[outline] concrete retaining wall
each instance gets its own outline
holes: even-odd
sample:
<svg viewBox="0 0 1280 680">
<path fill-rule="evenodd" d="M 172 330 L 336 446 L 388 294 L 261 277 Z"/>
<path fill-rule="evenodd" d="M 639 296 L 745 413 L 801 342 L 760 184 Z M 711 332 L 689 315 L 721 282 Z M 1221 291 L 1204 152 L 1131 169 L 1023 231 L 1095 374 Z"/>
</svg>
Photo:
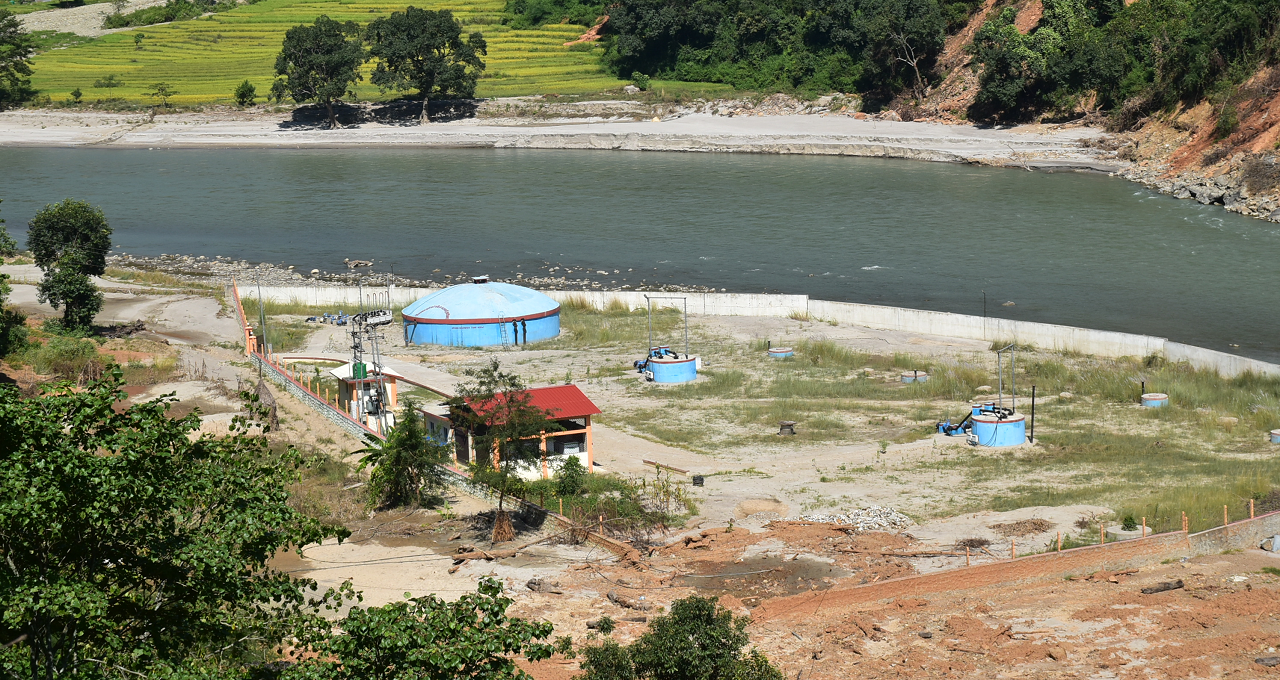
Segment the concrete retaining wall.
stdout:
<svg viewBox="0 0 1280 680">
<path fill-rule="evenodd" d="M 389 306 L 397 308 L 405 306 L 440 288 L 411 288 L 391 286 L 364 287 L 332 286 L 261 286 L 261 299 L 279 303 L 293 303 L 317 306 L 340 306 L 345 313 L 353 313 L 359 310 L 363 298 L 365 308 L 374 309 Z M 258 299 L 260 287 L 250 284 L 238 287 L 242 299 Z"/>
<path fill-rule="evenodd" d="M 1266 538 L 1280 533 L 1280 511 L 1190 535 L 1178 531 L 1143 538 L 1032 555 L 986 564 L 888 580 L 877 583 L 803 594 L 767 601 L 751 614 L 756 621 L 812 614 L 820 607 L 826 608 L 873 603 L 893 598 L 926 596 L 932 594 L 1036 580 L 1063 578 L 1067 576 L 1145 567 L 1169 559 L 1216 554 L 1228 549 L 1246 550 L 1257 547 Z"/>
<path fill-rule="evenodd" d="M 1250 371 L 1257 374 L 1280 376 L 1280 366 L 1273 364 L 1218 351 L 1167 341 L 1164 350 L 1165 357 L 1171 361 L 1185 361 L 1196 367 L 1215 368 L 1224 376 L 1232 377 Z"/>
<path fill-rule="evenodd" d="M 896 307 L 808 299 L 805 295 L 718 293 L 646 293 L 634 291 L 543 291 L 557 301 L 580 300 L 600 310 L 617 301 L 635 310 L 646 306 L 645 294 L 654 297 L 655 306 L 683 308 L 686 303 L 690 314 L 785 317 L 804 316 L 879 329 L 988 341 L 1000 340 L 1031 344 L 1043 349 L 1072 351 L 1107 357 L 1163 355 L 1171 361 L 1184 361 L 1199 369 L 1215 370 L 1229 378 L 1248 371 L 1269 375 L 1280 375 L 1280 365 L 1174 342 L 1159 337 L 1050 324 Z M 320 306 L 343 305 L 349 313 L 359 307 L 361 291 L 354 287 L 277 286 L 261 288 L 262 298 L 278 302 L 297 302 Z M 384 306 L 389 297 L 392 308 L 402 307 L 437 289 L 392 287 L 365 288 L 365 307 Z M 241 288 L 241 296 L 257 298 L 256 286 Z"/>
</svg>

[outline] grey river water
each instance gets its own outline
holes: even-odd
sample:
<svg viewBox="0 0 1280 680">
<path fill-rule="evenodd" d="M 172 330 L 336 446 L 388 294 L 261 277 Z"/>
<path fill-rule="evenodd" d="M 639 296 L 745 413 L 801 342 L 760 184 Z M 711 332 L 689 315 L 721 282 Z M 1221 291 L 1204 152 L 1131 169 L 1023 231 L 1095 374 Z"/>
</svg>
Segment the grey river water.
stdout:
<svg viewBox="0 0 1280 680">
<path fill-rule="evenodd" d="M 440 281 L 443 273 L 534 274 L 547 262 L 608 271 L 599 281 L 699 284 L 739 292 L 804 293 L 816 298 L 981 314 L 1003 317 L 1148 334 L 1273 361 L 1280 361 L 1280 226 L 1160 195 L 1126 181 L 1095 174 L 1045 173 L 899 160 L 723 154 L 456 149 L 264 150 L 157 150 L 0 148 L 0 215 L 21 243 L 26 222 L 41 205 L 71 196 L 102 206 L 114 228 L 117 248 L 134 254 L 199 253 L 341 271 L 343 257 L 375 260 L 377 270 Z"/>
</svg>

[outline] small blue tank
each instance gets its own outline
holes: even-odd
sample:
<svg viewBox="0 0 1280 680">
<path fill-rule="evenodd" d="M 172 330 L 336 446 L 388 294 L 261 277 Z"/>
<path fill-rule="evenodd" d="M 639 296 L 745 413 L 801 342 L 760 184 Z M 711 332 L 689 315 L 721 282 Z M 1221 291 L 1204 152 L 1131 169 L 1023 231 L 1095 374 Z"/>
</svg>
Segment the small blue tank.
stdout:
<svg viewBox="0 0 1280 680">
<path fill-rule="evenodd" d="M 778 359 L 793 357 L 794 355 L 794 350 L 790 347 L 778 347 L 768 349 L 768 357 Z"/>
<path fill-rule="evenodd" d="M 1015 413 L 1001 418 L 991 413 L 983 413 L 972 418 L 973 424 L 972 433 L 976 439 L 979 446 L 994 447 L 1018 446 L 1024 443 L 1026 439 L 1026 423 L 1024 414 Z"/>
<path fill-rule="evenodd" d="M 1148 393 L 1141 396 L 1142 406 L 1152 408 L 1164 407 L 1169 405 L 1169 395 L 1161 393 Z"/>
</svg>

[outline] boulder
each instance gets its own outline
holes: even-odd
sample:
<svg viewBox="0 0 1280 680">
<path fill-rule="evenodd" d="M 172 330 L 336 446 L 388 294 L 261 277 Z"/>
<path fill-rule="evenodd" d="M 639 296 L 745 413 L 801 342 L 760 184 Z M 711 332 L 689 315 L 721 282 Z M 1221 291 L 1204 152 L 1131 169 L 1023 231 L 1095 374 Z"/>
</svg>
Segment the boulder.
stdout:
<svg viewBox="0 0 1280 680">
<path fill-rule="evenodd" d="M 623 87 L 624 93 L 631 94 L 635 94 L 641 92 L 640 88 L 634 85 L 629 84 Z"/>
<path fill-rule="evenodd" d="M 888 121 L 901 122 L 901 118 L 898 113 L 892 110 L 888 110 L 878 115 L 879 120 Z"/>
</svg>

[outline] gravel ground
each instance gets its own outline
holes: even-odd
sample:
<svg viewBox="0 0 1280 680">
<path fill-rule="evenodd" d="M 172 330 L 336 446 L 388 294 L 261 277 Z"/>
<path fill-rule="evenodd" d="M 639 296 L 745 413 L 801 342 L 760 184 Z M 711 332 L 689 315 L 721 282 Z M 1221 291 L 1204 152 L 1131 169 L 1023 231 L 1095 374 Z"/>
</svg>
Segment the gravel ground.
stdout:
<svg viewBox="0 0 1280 680">
<path fill-rule="evenodd" d="M 105 18 L 115 10 L 109 2 L 62 9 L 54 9 L 30 13 L 17 17 L 28 31 L 53 31 L 71 33 L 91 37 L 95 37 L 126 29 L 116 29 L 108 30 L 101 27 Z M 164 4 L 165 0 L 132 0 L 126 6 L 125 13 L 153 6 Z"/>
</svg>

